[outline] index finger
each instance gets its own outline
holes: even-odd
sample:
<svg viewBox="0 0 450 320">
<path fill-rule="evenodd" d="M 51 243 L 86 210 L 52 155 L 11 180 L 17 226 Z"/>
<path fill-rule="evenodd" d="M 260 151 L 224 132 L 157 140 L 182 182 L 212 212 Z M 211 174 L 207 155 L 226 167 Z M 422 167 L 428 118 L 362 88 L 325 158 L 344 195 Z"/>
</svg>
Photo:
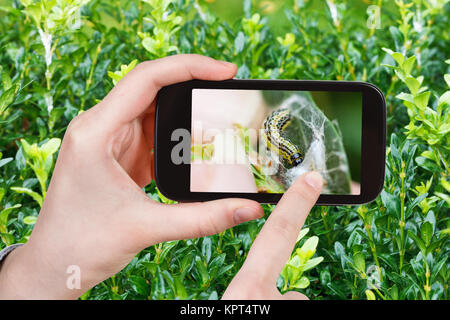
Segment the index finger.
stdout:
<svg viewBox="0 0 450 320">
<path fill-rule="evenodd" d="M 322 187 L 322 179 L 319 173 L 315 172 L 310 172 L 302 175 L 294 182 L 284 195 L 266 222 L 264 226 L 252 245 L 247 258 L 241 270 L 244 272 L 248 272 L 265 281 L 275 282 L 289 258 L 295 245 L 299 232 L 303 225 L 305 220 L 320 194 Z"/>
<path fill-rule="evenodd" d="M 236 65 L 223 61 L 219 61 L 209 57 L 193 54 L 184 54 L 182 55 L 176 55 L 141 63 L 128 73 L 108 94 L 95 108 L 105 110 L 97 114 L 106 116 L 105 121 L 110 124 L 118 125 L 132 121 L 141 115 L 150 105 L 155 98 L 158 91 L 163 87 L 168 85 L 193 79 L 212 80 L 224 80 L 232 78 L 236 72 Z"/>
</svg>

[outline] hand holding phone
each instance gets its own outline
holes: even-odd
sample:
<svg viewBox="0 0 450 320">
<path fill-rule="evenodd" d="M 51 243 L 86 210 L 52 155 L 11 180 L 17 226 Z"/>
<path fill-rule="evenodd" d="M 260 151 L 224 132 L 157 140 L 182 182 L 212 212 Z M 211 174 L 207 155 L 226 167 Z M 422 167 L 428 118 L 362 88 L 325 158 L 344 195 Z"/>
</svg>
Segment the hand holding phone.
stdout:
<svg viewBox="0 0 450 320">
<path fill-rule="evenodd" d="M 155 97 L 160 87 L 197 77 L 202 79 L 219 80 L 230 78 L 237 72 L 235 65 L 196 55 L 180 55 L 147 62 L 140 64 L 118 83 L 100 103 L 81 114 L 73 120 L 65 133 L 45 200 L 29 240 L 22 246 L 14 250 L 1 265 L 0 280 L 0 299 L 64 299 L 77 298 L 90 288 L 120 271 L 143 249 L 164 241 L 194 238 L 218 233 L 240 223 L 261 217 L 263 213 L 261 206 L 256 202 L 248 199 L 225 199 L 209 202 L 166 205 L 153 200 L 141 189 L 151 182 L 152 153 Z"/>
</svg>

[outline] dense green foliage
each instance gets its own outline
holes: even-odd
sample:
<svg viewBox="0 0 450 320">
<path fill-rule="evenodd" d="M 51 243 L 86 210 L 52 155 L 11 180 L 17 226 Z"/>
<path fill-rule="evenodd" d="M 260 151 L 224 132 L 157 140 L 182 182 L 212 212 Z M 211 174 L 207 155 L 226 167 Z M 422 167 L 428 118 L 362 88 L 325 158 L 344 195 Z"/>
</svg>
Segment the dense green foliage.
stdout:
<svg viewBox="0 0 450 320">
<path fill-rule="evenodd" d="M 313 299 L 448 299 L 449 267 L 449 208 L 450 202 L 449 153 L 450 149 L 449 92 L 449 30 L 450 4 L 445 0 L 385 1 L 287 1 L 284 24 L 288 29 L 275 32 L 269 27 L 266 9 L 243 0 L 243 15 L 233 23 L 226 23 L 213 14 L 208 3 L 200 0 L 127 0 L 121 1 L 81 0 L 1 1 L 0 14 L 0 248 L 13 243 L 26 242 L 40 209 L 60 142 L 71 119 L 103 98 L 118 80 L 138 62 L 177 53 L 197 53 L 236 63 L 239 67 L 237 76 L 243 78 L 359 80 L 372 82 L 382 89 L 387 99 L 388 127 L 387 161 L 385 188 L 375 202 L 357 207 L 316 207 L 307 219 L 308 234 L 298 242 L 298 247 L 279 280 L 280 290 L 300 290 Z M 87 292 L 82 299 L 218 299 L 244 261 L 250 246 L 264 223 L 264 218 L 210 237 L 158 244 L 141 252 L 123 271 Z M 371 28 L 376 20 L 366 8 L 373 3 L 382 9 L 378 28 Z M 155 201 L 166 201 L 151 183 L 145 190 Z M 265 206 L 266 218 L 272 206 Z M 80 23 L 76 25 L 81 7 Z"/>
</svg>

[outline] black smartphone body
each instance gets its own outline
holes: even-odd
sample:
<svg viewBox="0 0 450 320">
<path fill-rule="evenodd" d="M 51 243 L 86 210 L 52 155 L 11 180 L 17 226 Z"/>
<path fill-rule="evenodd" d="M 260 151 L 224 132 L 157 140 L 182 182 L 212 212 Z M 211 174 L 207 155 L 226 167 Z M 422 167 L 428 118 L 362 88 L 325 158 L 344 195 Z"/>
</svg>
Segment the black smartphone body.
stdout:
<svg viewBox="0 0 450 320">
<path fill-rule="evenodd" d="M 248 198 L 264 203 L 277 203 L 284 193 L 298 176 L 308 171 L 318 171 L 324 179 L 324 188 L 318 200 L 317 205 L 341 205 L 366 203 L 375 199 L 381 191 L 384 183 L 386 136 L 386 111 L 384 95 L 375 85 L 363 82 L 283 80 L 233 80 L 213 81 L 194 80 L 163 87 L 157 97 L 154 147 L 156 184 L 163 195 L 172 200 L 187 202 L 233 197 Z"/>
</svg>

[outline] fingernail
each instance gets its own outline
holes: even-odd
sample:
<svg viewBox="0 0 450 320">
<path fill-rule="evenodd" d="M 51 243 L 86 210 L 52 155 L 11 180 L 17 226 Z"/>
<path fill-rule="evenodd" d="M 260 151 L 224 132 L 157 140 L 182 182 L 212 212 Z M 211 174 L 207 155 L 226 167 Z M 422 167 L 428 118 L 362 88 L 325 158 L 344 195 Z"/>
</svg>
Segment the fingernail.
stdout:
<svg viewBox="0 0 450 320">
<path fill-rule="evenodd" d="M 321 175 L 317 172 L 316 172 L 312 171 L 314 172 L 309 172 L 305 177 L 305 179 L 306 183 L 316 190 L 320 190 L 322 188 L 323 182 Z"/>
<path fill-rule="evenodd" d="M 233 66 L 234 66 L 234 63 L 229 62 L 227 61 L 219 60 L 217 61 L 228 67 Z"/>
<path fill-rule="evenodd" d="M 233 218 L 235 223 L 238 224 L 255 219 L 258 217 L 256 210 L 252 208 L 248 207 L 242 207 L 235 210 Z"/>
</svg>

